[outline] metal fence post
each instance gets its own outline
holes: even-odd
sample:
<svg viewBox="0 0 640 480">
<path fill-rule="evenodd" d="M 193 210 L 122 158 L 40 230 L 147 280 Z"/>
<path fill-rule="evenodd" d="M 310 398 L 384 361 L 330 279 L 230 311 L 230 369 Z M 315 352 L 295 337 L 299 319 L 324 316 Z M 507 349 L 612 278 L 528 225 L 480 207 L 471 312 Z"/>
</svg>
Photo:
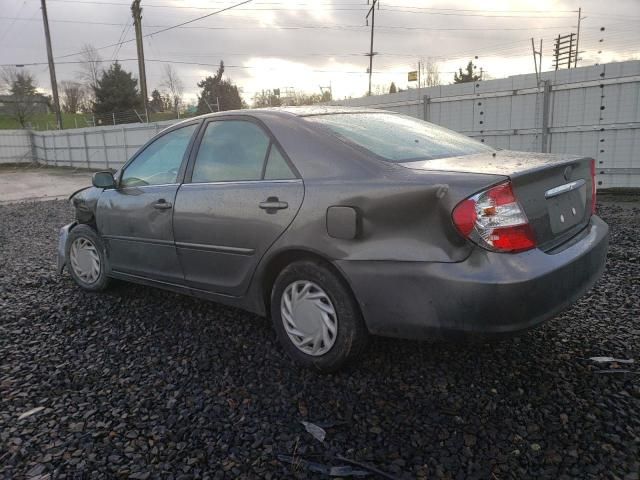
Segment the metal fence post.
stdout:
<svg viewBox="0 0 640 480">
<path fill-rule="evenodd" d="M 69 162 L 69 166 L 72 167 L 73 165 L 73 158 L 71 145 L 70 140 L 70 135 L 68 132 L 65 134 L 66 138 L 67 147 Z"/>
<path fill-rule="evenodd" d="M 543 110 L 541 132 L 541 137 L 542 141 L 541 148 L 541 152 L 548 153 L 550 149 L 549 146 L 550 112 L 550 102 L 552 89 L 550 80 L 545 80 L 543 88 Z"/>
<path fill-rule="evenodd" d="M 42 146 L 44 153 L 44 157 L 45 165 L 47 165 L 49 164 L 47 147 L 46 144 L 46 138 L 47 138 L 45 134 L 41 134 L 42 142 Z"/>
<path fill-rule="evenodd" d="M 108 151 L 106 141 L 106 137 L 104 129 L 101 130 L 102 135 L 104 152 L 105 162 L 105 168 L 109 170 L 109 164 Z"/>
<path fill-rule="evenodd" d="M 428 121 L 430 121 L 430 107 L 431 99 L 429 95 L 424 95 L 423 100 L 423 120 Z"/>
<path fill-rule="evenodd" d="M 58 150 L 59 150 L 57 146 L 57 136 L 58 135 L 53 132 L 52 131 L 51 136 L 51 137 L 53 141 L 53 146 L 54 160 L 54 164 L 57 168 L 58 164 Z"/>
<path fill-rule="evenodd" d="M 127 145 L 126 130 L 124 126 L 122 127 L 123 143 L 123 154 L 124 152 L 123 164 L 127 162 L 127 155 L 128 157 L 127 150 Z"/>
<path fill-rule="evenodd" d="M 87 168 L 91 168 L 90 165 L 90 161 L 89 152 L 88 148 L 86 131 L 83 131 L 83 142 L 85 154 L 85 159 L 87 164 Z"/>
<path fill-rule="evenodd" d="M 35 135 L 32 129 L 29 132 L 29 140 L 31 148 L 32 163 L 38 163 L 37 150 L 35 142 Z"/>
</svg>

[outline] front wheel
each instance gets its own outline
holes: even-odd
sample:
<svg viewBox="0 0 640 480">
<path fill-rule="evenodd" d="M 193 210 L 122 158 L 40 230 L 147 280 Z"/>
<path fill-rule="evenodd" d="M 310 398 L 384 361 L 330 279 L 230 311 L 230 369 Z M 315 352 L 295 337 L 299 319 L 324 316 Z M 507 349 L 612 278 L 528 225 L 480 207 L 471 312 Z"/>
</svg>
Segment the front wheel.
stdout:
<svg viewBox="0 0 640 480">
<path fill-rule="evenodd" d="M 271 302 L 271 315 L 278 338 L 286 352 L 293 360 L 305 367 L 310 367 L 326 372 L 337 370 L 360 354 L 366 345 L 368 334 L 357 304 L 345 281 L 322 263 L 311 261 L 299 261 L 291 264 L 284 269 L 277 278 L 272 289 Z"/>
<path fill-rule="evenodd" d="M 71 230 L 68 237 L 66 249 L 66 255 L 67 265 L 71 275 L 75 282 L 82 288 L 89 291 L 99 291 L 103 290 L 108 286 L 109 280 L 106 274 L 107 268 L 104 244 L 97 232 L 87 225 L 79 225 Z"/>
</svg>

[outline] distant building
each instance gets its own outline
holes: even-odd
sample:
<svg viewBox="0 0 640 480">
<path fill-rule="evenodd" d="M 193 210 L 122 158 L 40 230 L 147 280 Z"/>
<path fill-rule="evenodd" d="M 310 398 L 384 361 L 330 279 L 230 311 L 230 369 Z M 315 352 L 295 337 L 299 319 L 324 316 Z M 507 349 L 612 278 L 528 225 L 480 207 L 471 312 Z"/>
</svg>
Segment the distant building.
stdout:
<svg viewBox="0 0 640 480">
<path fill-rule="evenodd" d="M 31 113 L 37 114 L 40 113 L 50 113 L 49 104 L 49 100 L 45 95 L 38 94 L 31 97 L 32 103 L 32 109 L 29 109 Z M 12 95 L 0 95 L 0 115 L 5 115 L 10 114 L 16 109 L 12 109 L 12 104 L 16 102 L 16 98 Z"/>
</svg>

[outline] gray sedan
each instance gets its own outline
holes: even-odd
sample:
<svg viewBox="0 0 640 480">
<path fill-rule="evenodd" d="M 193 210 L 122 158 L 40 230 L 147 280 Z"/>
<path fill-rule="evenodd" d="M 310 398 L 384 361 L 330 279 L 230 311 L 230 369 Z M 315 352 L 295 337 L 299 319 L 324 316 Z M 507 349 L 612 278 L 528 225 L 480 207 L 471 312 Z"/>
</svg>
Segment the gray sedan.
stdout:
<svg viewBox="0 0 640 480">
<path fill-rule="evenodd" d="M 370 334 L 420 339 L 451 333 L 478 335 L 518 332 L 541 323 L 572 303 L 592 286 L 603 271 L 608 242 L 608 227 L 595 213 L 596 188 L 594 162 L 591 158 L 496 150 L 452 131 L 407 116 L 375 110 L 320 107 L 231 111 L 191 119 L 166 129 L 141 148 L 118 172 L 96 172 L 92 186 L 71 196 L 78 220 L 60 229 L 58 269 L 67 267 L 77 284 L 88 291 L 104 290 L 112 277 L 205 298 L 271 317 L 282 348 L 299 364 L 330 372 L 360 354 Z"/>
</svg>

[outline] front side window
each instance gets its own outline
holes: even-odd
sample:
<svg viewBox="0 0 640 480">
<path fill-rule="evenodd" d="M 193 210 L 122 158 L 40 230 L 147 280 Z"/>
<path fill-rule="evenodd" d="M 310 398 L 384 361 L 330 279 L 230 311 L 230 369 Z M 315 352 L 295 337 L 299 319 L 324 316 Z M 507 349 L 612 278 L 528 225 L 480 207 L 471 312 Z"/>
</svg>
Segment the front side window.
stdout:
<svg viewBox="0 0 640 480">
<path fill-rule="evenodd" d="M 494 151 L 492 148 L 463 135 L 439 126 L 407 116 L 389 113 L 347 113 L 310 116 L 305 120 L 325 126 L 336 136 L 366 149 L 390 162 L 407 162 L 421 160 L 427 160 Z"/>
<path fill-rule="evenodd" d="M 207 126 L 200 145 L 195 162 L 192 177 L 192 182 L 196 183 L 251 180 L 261 180 L 263 167 L 270 143 L 270 139 L 260 127 L 251 122 L 239 120 L 211 121 Z"/>
<path fill-rule="evenodd" d="M 197 123 L 174 130 L 163 135 L 145 148 L 125 169 L 121 178 L 121 186 L 125 187 L 169 184 L 176 183 L 178 173 L 191 138 L 197 128 Z"/>
</svg>

